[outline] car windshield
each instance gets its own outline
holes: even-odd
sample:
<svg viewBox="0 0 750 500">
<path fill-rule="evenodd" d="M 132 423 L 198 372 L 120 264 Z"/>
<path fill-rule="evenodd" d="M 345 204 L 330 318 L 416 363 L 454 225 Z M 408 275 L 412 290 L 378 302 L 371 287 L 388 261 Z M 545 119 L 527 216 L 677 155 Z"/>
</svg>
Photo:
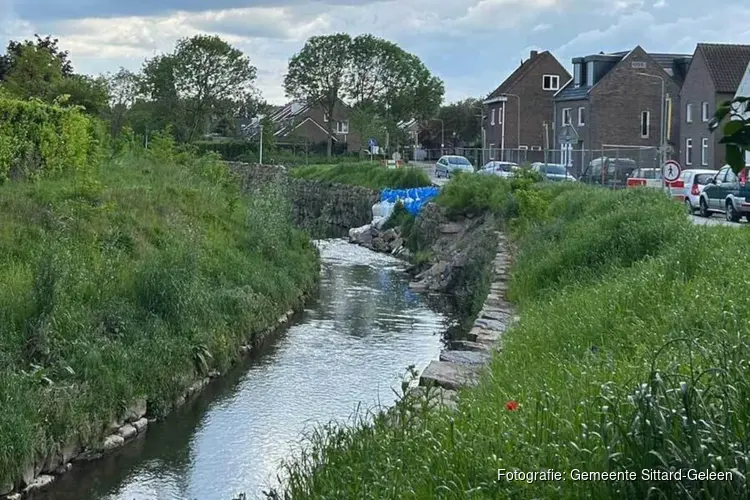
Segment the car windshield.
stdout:
<svg viewBox="0 0 750 500">
<path fill-rule="evenodd" d="M 457 165 L 466 165 L 466 166 L 470 165 L 470 163 L 466 158 L 460 157 L 452 157 L 447 159 L 450 164 Z"/>
<path fill-rule="evenodd" d="M 539 166 L 540 172 L 545 173 L 556 175 L 566 175 L 566 168 L 560 165 L 551 165 L 549 164 L 545 165 L 543 164 Z"/>
<path fill-rule="evenodd" d="M 707 185 L 711 182 L 709 181 L 716 175 L 713 173 L 702 173 L 700 174 L 696 174 L 694 181 L 695 184 L 703 185 Z"/>
<path fill-rule="evenodd" d="M 510 165 L 497 162 L 493 162 L 489 164 L 487 168 L 490 170 L 501 170 L 505 172 L 509 172 L 510 170 Z"/>
</svg>

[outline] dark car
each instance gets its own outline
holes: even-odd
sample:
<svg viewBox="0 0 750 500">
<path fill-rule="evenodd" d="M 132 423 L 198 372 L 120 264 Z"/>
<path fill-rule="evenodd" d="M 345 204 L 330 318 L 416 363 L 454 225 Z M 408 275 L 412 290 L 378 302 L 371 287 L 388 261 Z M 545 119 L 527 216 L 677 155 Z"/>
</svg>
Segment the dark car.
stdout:
<svg viewBox="0 0 750 500">
<path fill-rule="evenodd" d="M 713 213 L 724 213 L 728 221 L 737 222 L 744 216 L 750 221 L 750 185 L 747 181 L 748 175 L 748 168 L 743 169 L 737 176 L 729 166 L 723 166 L 709 182 L 700 194 L 699 211 L 701 216 L 708 217 Z"/>
</svg>

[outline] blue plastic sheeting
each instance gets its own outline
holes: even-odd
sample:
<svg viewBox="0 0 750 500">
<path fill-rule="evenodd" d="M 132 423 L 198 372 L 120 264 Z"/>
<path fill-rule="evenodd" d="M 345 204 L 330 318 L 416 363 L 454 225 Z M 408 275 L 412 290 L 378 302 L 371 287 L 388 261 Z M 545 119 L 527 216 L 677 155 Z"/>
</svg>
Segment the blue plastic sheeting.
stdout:
<svg viewBox="0 0 750 500">
<path fill-rule="evenodd" d="M 415 216 L 420 213 L 424 205 L 439 194 L 439 187 L 421 187 L 423 188 L 399 189 L 384 189 L 381 193 L 381 201 L 391 203 L 395 203 L 400 200 L 408 213 Z"/>
</svg>

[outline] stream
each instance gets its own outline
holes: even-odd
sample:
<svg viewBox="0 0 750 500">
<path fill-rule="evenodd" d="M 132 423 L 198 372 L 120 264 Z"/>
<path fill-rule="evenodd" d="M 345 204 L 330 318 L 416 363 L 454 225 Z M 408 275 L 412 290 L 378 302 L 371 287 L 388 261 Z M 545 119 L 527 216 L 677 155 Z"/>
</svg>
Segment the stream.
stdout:
<svg viewBox="0 0 750 500">
<path fill-rule="evenodd" d="M 349 421 L 358 409 L 361 413 L 379 404 L 392 405 L 409 364 L 420 370 L 440 354 L 443 333 L 453 324 L 453 319 L 427 303 L 426 298 L 410 292 L 403 262 L 339 240 L 318 241 L 322 264 L 319 295 L 278 336 L 254 356 L 208 386 L 203 393 L 163 421 L 151 425 L 144 436 L 100 460 L 75 466 L 71 472 L 58 478 L 48 491 L 34 496 L 34 500 L 231 500 L 244 491 L 248 499 L 263 498 L 262 492 L 275 484 L 280 460 L 291 457 L 304 435 L 316 425 L 332 421 Z"/>
</svg>

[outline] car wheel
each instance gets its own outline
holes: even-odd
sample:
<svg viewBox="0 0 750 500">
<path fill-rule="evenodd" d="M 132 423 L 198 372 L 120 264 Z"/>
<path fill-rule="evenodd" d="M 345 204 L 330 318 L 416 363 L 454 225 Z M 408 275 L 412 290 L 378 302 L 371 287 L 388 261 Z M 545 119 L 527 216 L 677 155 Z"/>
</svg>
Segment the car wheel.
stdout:
<svg viewBox="0 0 750 500">
<path fill-rule="evenodd" d="M 701 217 L 710 217 L 710 212 L 707 205 L 705 198 L 701 198 L 699 204 L 699 213 Z"/>
<path fill-rule="evenodd" d="M 740 214 L 738 214 L 734 208 L 732 201 L 728 200 L 726 204 L 726 210 L 725 214 L 726 216 L 726 220 L 730 222 L 739 222 L 740 218 Z"/>
<path fill-rule="evenodd" d="M 695 210 L 690 201 L 687 197 L 685 200 L 685 207 L 687 211 L 690 215 L 694 214 Z"/>
</svg>

